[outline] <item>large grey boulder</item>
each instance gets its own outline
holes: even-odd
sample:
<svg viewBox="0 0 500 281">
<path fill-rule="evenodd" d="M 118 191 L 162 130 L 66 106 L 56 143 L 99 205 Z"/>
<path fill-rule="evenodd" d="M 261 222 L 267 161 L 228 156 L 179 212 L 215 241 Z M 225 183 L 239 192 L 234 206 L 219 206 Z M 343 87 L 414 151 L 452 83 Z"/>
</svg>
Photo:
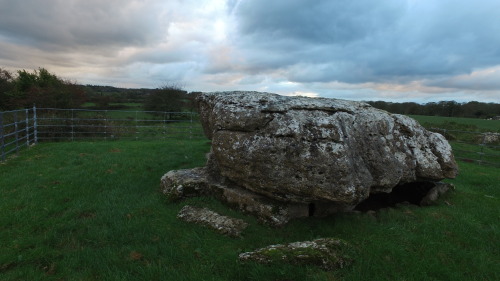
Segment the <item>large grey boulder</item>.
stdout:
<svg viewBox="0 0 500 281">
<path fill-rule="evenodd" d="M 232 198 L 251 198 L 252 204 L 237 202 L 240 209 L 264 210 L 273 209 L 276 213 L 263 216 L 270 221 L 280 218 L 276 225 L 286 223 L 290 218 L 311 215 L 325 215 L 331 213 L 350 210 L 372 194 L 390 192 L 396 187 L 412 186 L 415 182 L 436 182 L 446 178 L 454 178 L 457 174 L 457 167 L 449 144 L 442 135 L 428 131 L 411 118 L 376 109 L 365 103 L 324 98 L 288 97 L 269 93 L 251 92 L 216 92 L 202 94 L 197 98 L 204 132 L 213 143 L 206 168 L 189 171 L 175 171 L 162 177 L 162 190 L 171 197 L 179 197 L 213 193 L 223 199 L 229 194 L 243 194 Z M 184 179 L 192 173 L 192 179 Z"/>
<path fill-rule="evenodd" d="M 447 178 L 454 178 L 458 172 L 450 146 L 443 136 L 426 130 L 411 118 L 376 109 L 365 103 L 323 98 L 289 97 L 257 92 L 202 93 L 198 99 L 202 122 L 205 133 L 212 141 L 212 152 L 208 161 L 209 169 L 251 191 L 285 202 L 302 202 L 329 201 L 352 207 L 367 198 L 370 193 L 389 192 L 397 185 L 424 180 L 438 181 Z"/>
</svg>

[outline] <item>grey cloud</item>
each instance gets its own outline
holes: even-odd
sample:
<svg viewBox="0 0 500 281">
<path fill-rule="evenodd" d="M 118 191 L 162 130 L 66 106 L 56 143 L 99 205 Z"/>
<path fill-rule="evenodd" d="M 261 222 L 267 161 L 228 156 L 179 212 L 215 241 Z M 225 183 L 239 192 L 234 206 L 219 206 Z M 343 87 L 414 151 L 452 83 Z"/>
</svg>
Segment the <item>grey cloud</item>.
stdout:
<svg viewBox="0 0 500 281">
<path fill-rule="evenodd" d="M 333 1 L 307 1 L 303 0 L 271 1 L 259 0 L 255 1 L 243 1 L 239 6 L 239 15 L 242 19 L 240 27 L 243 34 L 254 34 L 278 37 L 292 37 L 296 39 L 316 44 L 321 43 L 331 43 L 340 44 L 362 39 L 376 32 L 381 28 L 388 28 L 398 18 L 398 14 L 404 6 L 401 1 L 384 1 L 384 5 L 380 5 L 379 1 L 364 0 L 358 1 L 343 0 Z"/>
<path fill-rule="evenodd" d="M 121 63 L 126 64 L 137 62 L 140 62 L 156 64 L 167 64 L 180 62 L 187 61 L 191 61 L 196 59 L 196 53 L 199 47 L 198 44 L 193 44 L 185 43 L 183 48 L 163 48 L 159 47 L 140 50 L 135 54 L 129 56 L 126 60 Z"/>
<path fill-rule="evenodd" d="M 498 91 L 500 88 L 500 67 L 495 68 L 481 71 L 474 72 L 470 75 L 462 75 L 431 80 L 425 82 L 426 87 L 427 86 L 444 88 L 453 89 L 460 89 L 482 91 Z"/>
<path fill-rule="evenodd" d="M 59 1 L 55 0 L 33 1 L 20 1 L 0 0 L 0 34 L 14 42 L 44 48 L 71 49 L 89 46 L 97 47 L 101 46 L 106 47 L 124 45 L 143 45 L 155 40 L 154 35 L 166 29 L 163 23 L 154 15 L 156 5 L 145 5 L 140 2 L 125 2 L 116 0 L 106 1 L 91 0 L 87 1 Z"/>
<path fill-rule="evenodd" d="M 247 69 L 279 68 L 288 70 L 287 77 L 293 81 L 302 82 L 318 82 L 339 81 L 351 83 L 376 82 L 405 82 L 417 79 L 433 78 L 468 73 L 477 68 L 493 66 L 500 63 L 500 18 L 497 13 L 500 9 L 500 2 L 495 0 L 462 1 L 368 1 L 307 1 L 303 0 L 283 1 L 271 1 L 255 0 L 242 1 L 238 7 L 240 42 L 239 46 L 249 57 Z M 275 56 L 279 58 L 280 65 L 276 65 Z M 287 49 L 283 48 L 283 42 L 288 42 Z M 260 60 L 252 59 L 261 56 Z"/>
<path fill-rule="evenodd" d="M 284 1 L 256 0 L 45 0 L 0 0 L 0 66 L 15 69 L 45 67 L 63 76 L 68 76 L 85 83 L 105 83 L 117 85 L 159 86 L 164 79 L 180 81 L 193 90 L 217 90 L 240 89 L 267 91 L 317 93 L 322 96 L 363 97 L 379 96 L 393 98 L 398 95 L 432 93 L 436 96 L 449 92 L 464 93 L 487 91 L 486 99 L 490 99 L 495 90 L 500 90 L 500 16 L 500 1 L 496 0 L 355 0 L 290 0 Z M 488 74 L 485 69 L 494 70 L 494 74 Z"/>
<path fill-rule="evenodd" d="M 235 10 L 235 9 L 239 3 L 239 0 L 227 0 L 226 3 L 227 12 L 228 14 L 232 14 Z"/>
</svg>

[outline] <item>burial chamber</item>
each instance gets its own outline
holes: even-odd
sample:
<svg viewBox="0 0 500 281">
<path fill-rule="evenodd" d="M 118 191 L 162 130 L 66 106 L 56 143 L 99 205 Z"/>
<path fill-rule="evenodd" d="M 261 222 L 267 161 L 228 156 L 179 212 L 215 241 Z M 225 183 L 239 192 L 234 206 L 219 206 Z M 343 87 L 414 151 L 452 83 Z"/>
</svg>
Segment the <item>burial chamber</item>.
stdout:
<svg viewBox="0 0 500 281">
<path fill-rule="evenodd" d="M 243 211 L 256 215 L 264 222 L 278 226 L 286 223 L 293 218 L 311 216 L 324 216 L 339 212 L 374 208 L 377 204 L 368 202 L 381 198 L 392 205 L 397 200 L 427 204 L 450 187 L 439 182 L 446 178 L 455 178 L 458 169 L 450 146 L 442 135 L 427 130 L 410 117 L 390 113 L 372 107 L 366 103 L 326 98 L 291 97 L 259 92 L 213 92 L 200 94 L 197 99 L 201 121 L 205 135 L 211 140 L 211 147 L 206 166 L 187 170 L 170 171 L 161 178 L 162 191 L 171 198 L 176 199 L 192 196 L 209 195 Z"/>
</svg>

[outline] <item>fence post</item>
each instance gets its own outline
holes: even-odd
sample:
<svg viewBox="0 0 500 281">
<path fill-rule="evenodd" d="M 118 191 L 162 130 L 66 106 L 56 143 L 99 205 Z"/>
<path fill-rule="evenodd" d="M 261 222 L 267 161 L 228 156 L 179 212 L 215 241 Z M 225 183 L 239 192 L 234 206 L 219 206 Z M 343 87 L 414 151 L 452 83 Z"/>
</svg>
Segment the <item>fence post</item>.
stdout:
<svg viewBox="0 0 500 281">
<path fill-rule="evenodd" d="M 189 132 L 190 136 L 190 139 L 193 139 L 193 114 L 194 113 L 190 112 L 190 125 L 189 129 L 190 128 Z"/>
<path fill-rule="evenodd" d="M 25 117 L 25 126 L 26 142 L 26 146 L 29 147 L 29 109 L 25 109 L 26 116 Z"/>
<path fill-rule="evenodd" d="M 479 155 L 479 160 L 478 162 L 480 166 L 482 163 L 482 161 L 484 153 L 484 147 L 486 144 L 486 136 L 487 138 L 486 134 L 483 133 L 482 136 L 482 143 L 480 145 L 481 148 L 479 153 L 480 157 Z"/>
<path fill-rule="evenodd" d="M 74 141 L 74 109 L 71 109 L 71 116 L 72 114 L 71 119 L 71 141 Z"/>
<path fill-rule="evenodd" d="M 138 125 L 139 127 L 138 122 L 138 112 L 136 109 L 135 114 L 135 139 L 138 140 L 139 129 Z"/>
<path fill-rule="evenodd" d="M 165 110 L 163 113 L 163 140 L 166 140 L 167 138 L 168 133 L 167 122 L 166 117 L 167 119 L 167 113 Z"/>
<path fill-rule="evenodd" d="M 34 134 L 34 143 L 37 144 L 38 142 L 38 138 L 37 133 L 38 135 L 37 126 L 37 116 L 36 105 L 34 105 L 33 108 L 33 116 L 34 124 L 33 122 Z"/>
<path fill-rule="evenodd" d="M 5 161 L 5 156 L 6 158 L 5 151 L 5 142 L 4 137 L 3 120 L 3 112 L 0 112 L 0 147 L 1 157 L 1 161 Z"/>
<path fill-rule="evenodd" d="M 15 136 L 16 154 L 20 153 L 19 152 L 19 139 L 18 122 L 18 111 L 15 111 L 14 114 L 14 120 Z"/>
<path fill-rule="evenodd" d="M 108 112 L 106 109 L 105 113 L 104 122 L 104 138 L 106 142 L 107 139 L 107 120 Z"/>
</svg>

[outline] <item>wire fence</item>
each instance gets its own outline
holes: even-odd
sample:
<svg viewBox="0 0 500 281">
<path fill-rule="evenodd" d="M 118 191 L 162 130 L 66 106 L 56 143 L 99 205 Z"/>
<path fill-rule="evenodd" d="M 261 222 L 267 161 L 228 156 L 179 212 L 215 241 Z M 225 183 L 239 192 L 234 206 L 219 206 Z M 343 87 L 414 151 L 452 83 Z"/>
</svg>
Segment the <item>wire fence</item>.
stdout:
<svg viewBox="0 0 500 281">
<path fill-rule="evenodd" d="M 0 161 L 5 161 L 9 154 L 17 153 L 24 147 L 28 147 L 41 141 L 45 142 L 95 140 L 102 140 L 109 141 L 123 139 L 143 140 L 150 139 L 201 139 L 205 138 L 197 113 L 189 112 L 128 111 L 122 110 L 103 110 L 38 108 L 34 107 L 29 109 L 0 112 Z M 500 132 L 477 132 L 453 130 L 438 128 L 428 128 L 429 130 L 440 133 L 450 142 L 456 159 L 479 164 L 500 167 Z"/>
<path fill-rule="evenodd" d="M 73 141 L 92 140 L 103 140 L 108 141 L 124 139 L 135 140 L 160 139 L 205 139 L 197 113 L 191 112 L 130 111 L 118 110 L 59 109 L 55 108 L 38 108 L 34 107 L 29 109 L 0 112 L 0 161 L 5 161 L 9 154 L 17 153 L 24 147 L 28 147 L 39 142 Z"/>
<path fill-rule="evenodd" d="M 5 162 L 7 155 L 19 152 L 21 148 L 37 143 L 36 120 L 36 112 L 35 108 L 30 109 L 7 111 L 0 112 L 0 161 Z"/>
<path fill-rule="evenodd" d="M 197 113 L 189 112 L 169 112 L 145 111 L 101 110 L 68 109 L 42 108 L 37 110 L 37 119 L 38 139 L 41 141 L 69 141 L 91 139 L 97 140 L 140 139 L 194 138 L 202 138 L 204 137 Z"/>
<path fill-rule="evenodd" d="M 429 130 L 440 133 L 448 140 L 452 147 L 456 159 L 466 162 L 473 162 L 482 165 L 486 165 L 500 167 L 500 133 L 496 132 L 482 132 L 472 131 L 450 130 L 439 128 L 428 128 Z"/>
</svg>

